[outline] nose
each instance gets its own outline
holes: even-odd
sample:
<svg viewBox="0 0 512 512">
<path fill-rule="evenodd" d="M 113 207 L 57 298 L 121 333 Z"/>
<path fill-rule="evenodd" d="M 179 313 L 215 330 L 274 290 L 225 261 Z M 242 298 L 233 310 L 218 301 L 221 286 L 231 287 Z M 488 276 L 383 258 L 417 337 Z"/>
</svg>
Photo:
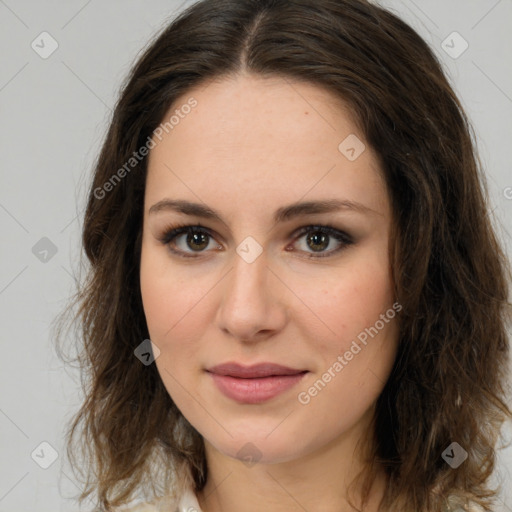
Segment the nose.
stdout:
<svg viewBox="0 0 512 512">
<path fill-rule="evenodd" d="M 218 327 L 233 338 L 245 342 L 252 342 L 267 339 L 282 330 L 287 320 L 287 309 L 284 302 L 285 298 L 284 286 L 282 280 L 278 278 L 277 273 L 269 267 L 265 251 L 250 263 L 236 253 L 234 257 L 233 266 L 223 281 L 219 291 L 222 295 L 216 317 L 216 322 Z"/>
</svg>

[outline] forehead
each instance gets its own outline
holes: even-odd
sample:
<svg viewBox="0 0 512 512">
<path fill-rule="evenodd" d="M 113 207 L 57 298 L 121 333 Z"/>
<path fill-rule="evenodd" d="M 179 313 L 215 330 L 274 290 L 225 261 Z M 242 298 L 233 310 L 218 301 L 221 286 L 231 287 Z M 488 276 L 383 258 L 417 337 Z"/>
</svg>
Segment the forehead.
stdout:
<svg viewBox="0 0 512 512">
<path fill-rule="evenodd" d="M 356 159 L 351 161 L 339 148 L 344 140 L 358 140 L 364 145 L 363 138 L 348 107 L 338 98 L 324 89 L 312 84 L 279 77 L 265 78 L 252 75 L 243 75 L 239 77 L 212 81 L 192 89 L 177 99 L 164 117 L 164 122 L 174 115 L 172 127 L 163 132 L 160 138 L 152 138 L 157 145 L 150 151 L 146 189 L 146 201 L 156 201 L 167 195 L 198 200 L 214 199 L 225 207 L 255 203 L 263 204 L 293 202 L 306 195 L 333 197 L 351 195 L 353 200 L 365 199 L 371 208 L 385 207 L 384 186 L 376 156 L 368 145 Z M 194 108 L 182 107 L 191 104 L 191 98 L 196 102 Z"/>
<path fill-rule="evenodd" d="M 301 82 L 285 77 L 265 77 L 244 74 L 236 77 L 217 78 L 192 89 L 176 99 L 164 117 L 164 121 L 170 119 L 173 113 L 177 113 L 193 98 L 197 101 L 197 105 L 180 116 L 179 120 L 174 116 L 178 124 L 168 131 L 175 135 L 176 143 L 180 138 L 193 139 L 199 142 L 210 142 L 210 149 L 229 148 L 256 151 L 262 147 L 284 153 L 291 146 L 305 149 L 323 140 L 327 132 L 336 140 L 341 134 L 357 131 L 355 120 L 350 109 L 341 99 L 325 89 L 308 82 Z M 337 154 L 337 144 L 330 148 L 326 145 L 321 148 Z"/>
</svg>

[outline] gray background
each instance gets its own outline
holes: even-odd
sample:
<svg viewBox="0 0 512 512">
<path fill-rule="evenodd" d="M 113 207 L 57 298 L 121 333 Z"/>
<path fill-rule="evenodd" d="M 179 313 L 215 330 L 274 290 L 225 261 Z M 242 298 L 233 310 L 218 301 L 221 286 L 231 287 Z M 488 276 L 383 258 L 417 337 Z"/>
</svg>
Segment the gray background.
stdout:
<svg viewBox="0 0 512 512">
<path fill-rule="evenodd" d="M 2 322 L 2 352 L 0 378 L 0 511 L 75 511 L 80 508 L 69 498 L 78 491 L 64 453 L 63 431 L 82 399 L 77 371 L 65 369 L 53 351 L 50 324 L 74 288 L 73 274 L 78 271 L 79 237 L 86 192 L 91 178 L 91 168 L 106 129 L 122 79 L 149 38 L 189 2 L 154 0 L 147 2 L 140 0 L 74 0 L 70 1 L 0 0 L 0 42 L 2 50 L 0 73 L 0 141 L 1 155 L 0 222 L 2 233 L 0 280 L 0 306 Z M 512 251 L 512 177 L 509 166 L 512 159 L 512 68 L 510 56 L 512 17 L 512 0 L 382 0 L 381 4 L 392 9 L 426 38 L 440 58 L 475 127 L 481 158 L 487 170 L 493 215 L 509 255 Z M 512 487 L 512 448 L 501 451 L 498 477 L 505 487 Z M 502 492 L 499 511 L 512 511 L 512 490 Z M 59 44 L 55 52 L 48 56 L 53 43 L 45 31 Z M 512 430 L 507 424 L 503 437 L 510 442 Z M 58 455 L 54 463 L 44 469 L 52 460 L 53 449 Z"/>
</svg>

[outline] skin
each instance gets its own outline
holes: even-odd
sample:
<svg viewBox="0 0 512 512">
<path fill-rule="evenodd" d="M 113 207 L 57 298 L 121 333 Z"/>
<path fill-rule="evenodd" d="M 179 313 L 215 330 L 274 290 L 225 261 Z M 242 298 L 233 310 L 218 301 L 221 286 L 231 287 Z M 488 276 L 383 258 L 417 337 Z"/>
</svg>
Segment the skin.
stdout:
<svg viewBox="0 0 512 512">
<path fill-rule="evenodd" d="M 364 433 L 396 356 L 398 326 L 396 317 L 382 328 L 307 405 L 298 402 L 298 393 L 311 387 L 350 347 L 352 342 L 395 303 L 387 249 L 392 212 L 376 154 L 368 147 L 352 162 L 337 147 L 351 133 L 364 141 L 348 109 L 339 99 L 315 85 L 243 74 L 233 79 L 221 79 L 191 90 L 176 101 L 168 115 L 193 96 L 199 103 L 150 151 L 146 186 L 140 273 L 143 304 L 151 339 L 161 352 L 155 361 L 163 383 L 179 409 L 204 439 L 209 472 L 206 487 L 197 497 L 204 512 L 349 511 L 346 488 L 361 467 L 361 456 L 356 444 L 365 442 Z M 309 371 L 298 385 L 261 404 L 241 404 L 222 395 L 205 369 L 231 360 L 247 365 L 267 361 Z M 304 216 L 274 224 L 273 211 L 292 202 L 339 198 L 361 203 L 371 210 L 365 213 L 349 210 Z M 167 228 L 178 223 L 199 224 L 209 230 L 202 252 L 197 244 L 187 245 L 187 233 L 174 240 L 174 248 L 197 258 L 181 258 L 160 240 Z M 220 213 L 223 221 L 204 219 L 170 210 L 148 213 L 151 206 L 164 199 L 183 199 L 206 204 Z M 355 242 L 334 253 L 341 244 L 332 237 L 323 245 L 296 233 L 305 226 L 321 224 L 349 233 Z M 250 264 L 235 251 L 248 235 L 254 238 L 264 251 Z M 376 511 L 385 484 L 381 474 L 374 487 L 366 511 Z M 257 460 L 255 465 L 244 464 L 237 452 L 249 442 Z M 307 257 L 331 253 L 326 257 Z"/>
</svg>

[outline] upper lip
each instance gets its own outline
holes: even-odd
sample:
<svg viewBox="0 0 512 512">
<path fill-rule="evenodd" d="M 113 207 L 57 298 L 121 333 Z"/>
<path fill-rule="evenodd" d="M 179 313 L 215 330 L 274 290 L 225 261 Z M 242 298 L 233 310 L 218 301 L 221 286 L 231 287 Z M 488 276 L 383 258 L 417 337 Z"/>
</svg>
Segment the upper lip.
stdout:
<svg viewBox="0 0 512 512">
<path fill-rule="evenodd" d="M 268 362 L 266 362 L 249 366 L 244 366 L 233 362 L 229 362 L 206 369 L 209 372 L 220 375 L 242 378 L 253 378 L 273 376 L 293 375 L 305 372 L 306 370 L 292 368 Z"/>
</svg>

